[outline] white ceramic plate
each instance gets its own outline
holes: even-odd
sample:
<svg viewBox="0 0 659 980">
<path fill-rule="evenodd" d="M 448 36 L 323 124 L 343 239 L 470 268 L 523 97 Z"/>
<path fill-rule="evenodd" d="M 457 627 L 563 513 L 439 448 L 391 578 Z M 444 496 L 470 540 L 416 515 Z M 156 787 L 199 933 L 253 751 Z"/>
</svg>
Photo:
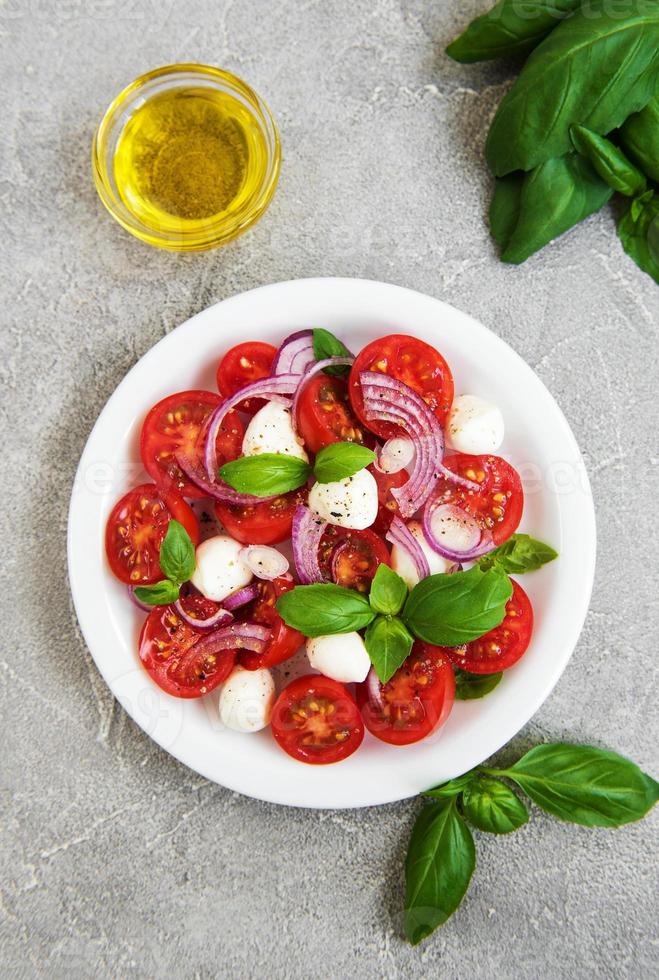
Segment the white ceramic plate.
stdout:
<svg viewBox="0 0 659 980">
<path fill-rule="evenodd" d="M 395 286 L 371 281 L 326 278 L 302 280 L 266 286 L 232 298 L 203 311 L 166 336 L 133 367 L 107 403 L 90 436 L 80 462 L 71 501 L 68 532 L 69 574 L 77 615 L 92 656 L 110 689 L 141 728 L 176 758 L 205 777 L 246 795 L 286 805 L 334 808 L 358 807 L 400 800 L 464 772 L 486 759 L 516 734 L 549 695 L 574 649 L 586 614 L 593 580 L 596 536 L 593 504 L 585 468 L 572 432 L 551 395 L 526 363 L 498 337 L 468 316 L 431 297 Z M 506 438 L 501 451 L 521 472 L 527 496 L 521 528 L 552 544 L 560 553 L 560 559 L 523 578 L 535 610 L 535 629 L 529 652 L 505 677 L 497 689 L 483 701 L 457 702 L 445 728 L 427 740 L 408 747 L 392 747 L 367 735 L 361 748 L 346 761 L 330 766 L 309 766 L 295 762 L 278 748 L 267 730 L 257 735 L 239 735 L 222 728 L 217 716 L 217 692 L 200 701 L 177 700 L 160 691 L 139 664 L 135 643 L 143 615 L 129 604 L 124 587 L 114 580 L 105 563 L 103 538 L 106 519 L 115 499 L 143 477 L 137 446 L 142 420 L 150 405 L 171 392 L 199 387 L 214 390 L 215 369 L 222 352 L 239 341 L 256 338 L 277 344 L 291 331 L 318 324 L 332 330 L 355 351 L 376 337 L 395 332 L 411 333 L 438 347 L 452 368 L 457 392 L 476 393 L 500 405 L 506 421 Z"/>
</svg>

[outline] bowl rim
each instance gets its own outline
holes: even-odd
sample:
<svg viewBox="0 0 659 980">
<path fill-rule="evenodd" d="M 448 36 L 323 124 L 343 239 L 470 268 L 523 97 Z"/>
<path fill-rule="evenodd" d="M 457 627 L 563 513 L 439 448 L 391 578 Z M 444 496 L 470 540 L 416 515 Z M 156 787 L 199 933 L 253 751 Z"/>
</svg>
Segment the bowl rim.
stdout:
<svg viewBox="0 0 659 980">
<path fill-rule="evenodd" d="M 296 280 L 264 286 L 233 296 L 200 312 L 169 333 L 139 359 L 112 394 L 96 421 L 82 455 L 72 491 L 68 529 L 69 578 L 78 621 L 94 661 L 113 693 L 139 726 L 170 754 L 206 778 L 251 797 L 283 805 L 335 809 L 380 805 L 412 797 L 433 784 L 458 776 L 498 751 L 526 724 L 550 694 L 573 653 L 588 609 L 595 571 L 596 533 L 593 499 L 583 459 L 567 420 L 546 387 L 527 363 L 502 339 L 470 316 L 433 297 L 395 285 L 370 280 L 327 277 Z M 359 752 L 336 766 L 306 766 L 289 759 L 266 738 L 255 755 L 265 752 L 273 771 L 252 766 L 254 754 L 239 741 L 261 738 L 223 732 L 224 752 L 218 757 L 216 740 L 211 755 L 204 751 L 195 728 L 199 720 L 188 713 L 188 729 L 183 731 L 184 709 L 181 702 L 160 692 L 146 676 L 130 646 L 130 677 L 120 669 L 114 646 L 104 629 L 125 640 L 113 614 L 111 592 L 121 588 L 105 568 L 102 545 L 104 520 L 118 492 L 115 488 L 104 506 L 83 488 L 86 471 L 99 458 L 98 451 L 109 432 L 125 442 L 136 435 L 135 409 L 123 404 L 131 391 L 142 393 L 143 381 L 162 360 L 208 342 L 215 329 L 217 356 L 231 344 L 225 330 L 268 320 L 268 330 L 297 329 L 304 316 L 307 326 L 318 320 L 339 331 L 331 320 L 357 309 L 360 302 L 372 327 L 389 315 L 402 325 L 403 310 L 409 311 L 409 332 L 423 336 L 425 328 L 414 327 L 414 320 L 443 318 L 450 335 L 469 346 L 469 364 L 476 349 L 489 367 L 495 350 L 503 363 L 514 368 L 516 390 L 530 385 L 539 402 L 520 421 L 527 426 L 529 413 L 542 428 L 542 443 L 561 451 L 557 459 L 569 462 L 580 492 L 563 495 L 558 487 L 555 492 L 560 536 L 561 572 L 553 578 L 548 602 L 561 603 L 561 613 L 543 633 L 543 649 L 537 656 L 524 658 L 509 672 L 515 683 L 500 686 L 483 702 L 463 702 L 457 737 L 459 752 L 447 759 L 440 743 L 426 745 L 432 738 L 403 749 L 392 747 L 385 771 L 379 757 L 372 772 L 366 760 L 356 767 Z M 151 716 L 136 696 L 140 685 L 157 692 L 156 703 L 169 709 L 173 726 L 181 721 L 175 739 L 167 731 L 151 729 Z M 192 705 L 210 704 L 211 697 L 183 703 L 186 710 Z M 161 397 L 162 385 L 148 392 L 149 401 Z M 517 693 L 530 685 L 530 695 L 521 703 Z M 533 574 L 545 577 L 558 561 Z M 469 738 L 462 733 L 465 720 Z M 478 734 L 485 736 L 481 749 Z"/>
<path fill-rule="evenodd" d="M 230 241 L 250 228 L 263 214 L 271 202 L 278 183 L 281 167 L 281 138 L 277 124 L 267 103 L 246 81 L 226 69 L 201 63 L 185 62 L 161 66 L 140 75 L 122 89 L 106 108 L 96 128 L 92 142 L 91 163 L 94 182 L 99 197 L 110 214 L 124 229 L 142 241 L 157 247 L 179 252 L 208 250 Z M 223 218 L 209 219 L 202 230 L 167 232 L 139 221 L 114 191 L 109 175 L 110 169 L 104 161 L 110 142 L 115 135 L 117 122 L 127 107 L 155 82 L 170 79 L 172 87 L 180 87 L 180 83 L 187 78 L 191 82 L 196 76 L 219 90 L 240 96 L 249 104 L 264 136 L 268 151 L 268 161 L 261 185 L 242 210 Z M 122 122 L 121 131 L 125 127 L 127 119 Z"/>
</svg>

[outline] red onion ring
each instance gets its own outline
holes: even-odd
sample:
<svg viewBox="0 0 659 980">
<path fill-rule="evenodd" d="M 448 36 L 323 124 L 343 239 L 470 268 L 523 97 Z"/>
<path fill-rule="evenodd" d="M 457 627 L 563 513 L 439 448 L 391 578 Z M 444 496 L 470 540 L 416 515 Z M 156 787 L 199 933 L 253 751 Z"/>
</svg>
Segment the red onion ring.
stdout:
<svg viewBox="0 0 659 980">
<path fill-rule="evenodd" d="M 294 426 L 297 416 L 297 408 L 302 391 L 310 379 L 316 374 L 328 367 L 345 365 L 348 366 L 353 363 L 354 357 L 334 357 L 328 358 L 315 362 L 305 373 L 299 380 L 299 383 L 296 389 L 291 409 L 291 415 Z"/>
<path fill-rule="evenodd" d="M 344 553 L 352 547 L 350 541 L 346 539 L 338 543 L 334 549 L 331 556 L 331 574 L 333 582 L 338 583 L 339 581 L 339 570 L 338 565 L 342 555 Z"/>
<path fill-rule="evenodd" d="M 258 596 L 258 584 L 252 583 L 227 597 L 224 601 L 224 608 L 230 612 L 249 603 Z"/>
<path fill-rule="evenodd" d="M 210 617 L 202 619 L 193 616 L 186 611 L 180 598 L 174 604 L 178 615 L 186 623 L 198 631 L 203 632 L 207 632 L 221 626 L 228 625 L 233 619 L 233 615 L 227 610 L 221 607 Z"/>
<path fill-rule="evenodd" d="M 207 634 L 197 641 L 195 647 L 196 654 L 209 655 L 229 649 L 244 649 L 259 653 L 264 652 L 271 638 L 271 630 L 259 624 L 247 622 L 248 623 L 235 623 Z"/>
<path fill-rule="evenodd" d="M 462 508 L 452 504 L 442 503 L 441 498 L 436 498 L 428 501 L 423 511 L 423 525 L 424 533 L 429 544 L 436 552 L 446 559 L 456 562 L 460 562 L 472 560 L 485 554 L 493 549 L 494 544 L 491 532 L 486 529 L 482 529 L 475 519 Z M 459 521 L 469 531 L 471 536 L 467 545 L 462 549 L 448 547 L 439 538 L 433 525 L 437 517 L 437 511 L 441 511 L 440 519 Z"/>
<path fill-rule="evenodd" d="M 250 545 L 241 549 L 240 556 L 242 560 L 256 577 L 263 580 L 271 581 L 286 574 L 289 568 L 289 563 L 286 557 L 275 548 L 264 545 Z"/>
<path fill-rule="evenodd" d="M 136 586 L 128 585 L 126 587 L 129 598 L 135 607 L 143 611 L 150 612 L 153 610 L 154 606 L 144 603 L 140 600 L 139 600 L 135 594 L 135 590 Z"/>
<path fill-rule="evenodd" d="M 239 493 L 220 480 L 211 484 L 206 478 L 206 474 L 201 472 L 192 460 L 181 452 L 176 452 L 175 456 L 176 462 L 188 480 L 204 492 L 207 496 L 225 503 L 248 506 L 273 500 L 277 497 L 260 497 Z"/>
<path fill-rule="evenodd" d="M 415 450 L 413 441 L 404 437 L 392 437 L 379 449 L 374 466 L 380 472 L 388 474 L 395 474 L 406 468 L 413 459 Z"/>
<path fill-rule="evenodd" d="M 307 329 L 292 334 L 283 341 L 274 359 L 271 369 L 271 375 L 278 376 L 284 374 L 291 374 L 302 375 L 315 360 L 313 344 L 313 330 Z"/>
<path fill-rule="evenodd" d="M 320 520 L 305 505 L 298 505 L 294 514 L 292 528 L 292 540 L 294 559 L 300 583 L 304 585 L 323 582 L 324 580 L 318 561 L 318 550 L 321 538 L 327 526 L 327 522 Z"/>
<path fill-rule="evenodd" d="M 208 482 L 214 484 L 217 480 L 218 462 L 217 458 L 216 441 L 221 425 L 227 413 L 245 399 L 257 396 L 268 400 L 277 402 L 288 406 L 290 402 L 290 396 L 294 394 L 299 381 L 299 375 L 293 374 L 281 374 L 281 375 L 258 380 L 243 387 L 226 399 L 217 407 L 209 418 L 206 434 L 204 452 L 204 460 Z"/>
<path fill-rule="evenodd" d="M 398 545 L 408 554 L 414 565 L 417 574 L 420 580 L 430 576 L 430 569 L 428 560 L 419 543 L 407 526 L 398 516 L 395 514 L 385 538 L 393 545 Z"/>
<path fill-rule="evenodd" d="M 439 421 L 423 399 L 412 389 L 400 381 L 379 372 L 361 372 L 360 377 L 365 414 L 368 419 L 387 421 L 397 425 L 411 438 L 415 448 L 415 457 L 408 482 L 399 488 L 392 488 L 391 493 L 398 503 L 402 517 L 411 517 L 427 500 L 439 475 L 438 466 L 442 462 L 444 451 L 444 434 Z"/>
<path fill-rule="evenodd" d="M 369 702 L 380 710 L 384 707 L 382 696 L 382 685 L 373 667 L 371 667 L 365 681 L 367 692 L 368 692 Z"/>
<path fill-rule="evenodd" d="M 449 481 L 466 489 L 476 492 L 481 492 L 481 484 L 470 480 L 457 474 L 442 464 L 438 464 L 437 469 L 442 476 Z"/>
</svg>

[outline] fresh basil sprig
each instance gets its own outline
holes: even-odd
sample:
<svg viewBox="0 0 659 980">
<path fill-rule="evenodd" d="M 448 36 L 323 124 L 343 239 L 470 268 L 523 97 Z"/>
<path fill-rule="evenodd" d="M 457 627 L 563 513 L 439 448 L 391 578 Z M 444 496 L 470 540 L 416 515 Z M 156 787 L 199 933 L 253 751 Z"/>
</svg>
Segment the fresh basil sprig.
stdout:
<svg viewBox="0 0 659 980">
<path fill-rule="evenodd" d="M 515 782 L 535 804 L 560 819 L 590 827 L 617 827 L 642 819 L 659 800 L 659 783 L 629 760 L 615 753 L 592 747 L 557 743 L 536 746 L 508 769 L 477 768 L 423 794 L 435 801 L 422 809 L 413 828 L 406 861 L 405 932 L 411 943 L 416 944 L 425 938 L 457 909 L 467 890 L 475 864 L 474 841 L 465 819 L 481 830 L 497 834 L 510 833 L 528 821 L 528 811 L 504 779 Z"/>
<path fill-rule="evenodd" d="M 337 442 L 321 448 L 317 454 L 313 467 L 300 458 L 281 453 L 262 453 L 237 459 L 224 464 L 220 469 L 219 474 L 222 480 L 238 492 L 259 497 L 275 496 L 297 489 L 305 484 L 313 474 L 319 483 L 334 482 L 349 478 L 373 462 L 376 453 L 366 447 L 350 442 Z"/>
<path fill-rule="evenodd" d="M 509 574 L 520 574 L 536 570 L 558 557 L 558 553 L 548 545 L 526 534 L 515 533 L 503 544 L 479 559 L 478 563 L 482 569 L 486 570 L 496 565 Z"/>
<path fill-rule="evenodd" d="M 615 191 L 629 197 L 636 196 L 644 192 L 647 186 L 647 180 L 645 176 L 611 140 L 596 133 L 584 126 L 577 125 L 570 128 L 570 136 L 575 150 L 588 160 L 601 178 Z"/>
<path fill-rule="evenodd" d="M 527 54 L 566 16 L 578 7 L 583 0 L 504 0 L 500 0 L 491 10 L 473 20 L 459 37 L 447 47 L 446 53 L 457 62 L 470 63 L 499 58 Z"/>
<path fill-rule="evenodd" d="M 149 605 L 167 605 L 179 599 L 180 586 L 191 578 L 195 569 L 195 548 L 185 528 L 176 519 L 171 519 L 164 539 L 160 547 L 159 560 L 160 567 L 167 579 L 149 585 L 136 587 L 134 593 L 138 600 Z"/>
<path fill-rule="evenodd" d="M 323 360 L 333 357 L 353 357 L 351 351 L 337 338 L 330 332 L 323 328 L 316 328 L 312 330 L 313 345 L 313 349 L 316 360 Z M 350 372 L 350 365 L 335 365 L 324 368 L 324 373 L 331 375 L 344 375 Z"/>
</svg>

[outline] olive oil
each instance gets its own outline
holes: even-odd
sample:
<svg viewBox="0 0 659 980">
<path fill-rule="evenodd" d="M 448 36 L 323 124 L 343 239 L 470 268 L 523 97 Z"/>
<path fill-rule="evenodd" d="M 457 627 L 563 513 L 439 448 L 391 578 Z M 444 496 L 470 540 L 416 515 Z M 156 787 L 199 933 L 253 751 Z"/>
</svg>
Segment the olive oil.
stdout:
<svg viewBox="0 0 659 980">
<path fill-rule="evenodd" d="M 141 225 L 171 233 L 199 234 L 210 225 L 247 210 L 264 183 L 268 167 L 268 148 L 262 127 L 244 102 L 227 92 L 212 87 L 193 86 L 173 88 L 151 95 L 132 112 L 119 137 L 113 159 L 114 179 L 118 194 L 127 209 Z"/>
</svg>

